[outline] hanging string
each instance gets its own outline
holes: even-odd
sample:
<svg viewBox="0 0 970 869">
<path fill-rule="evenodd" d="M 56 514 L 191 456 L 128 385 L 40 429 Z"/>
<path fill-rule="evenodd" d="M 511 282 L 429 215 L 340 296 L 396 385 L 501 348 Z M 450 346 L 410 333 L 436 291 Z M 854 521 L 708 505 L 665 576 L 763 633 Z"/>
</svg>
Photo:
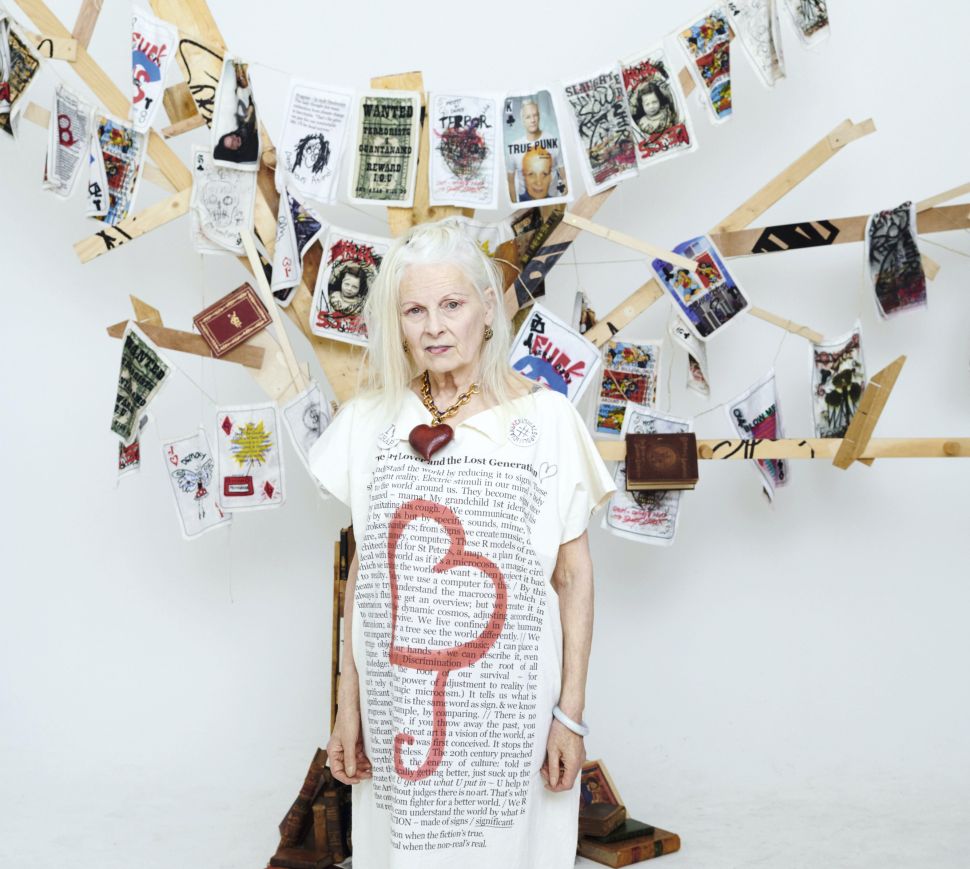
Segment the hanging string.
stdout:
<svg viewBox="0 0 970 869">
<path fill-rule="evenodd" d="M 944 249 L 961 256 L 970 258 L 970 254 L 951 247 L 947 245 L 931 240 L 922 236 L 919 236 L 919 241 L 931 244 Z"/>
</svg>

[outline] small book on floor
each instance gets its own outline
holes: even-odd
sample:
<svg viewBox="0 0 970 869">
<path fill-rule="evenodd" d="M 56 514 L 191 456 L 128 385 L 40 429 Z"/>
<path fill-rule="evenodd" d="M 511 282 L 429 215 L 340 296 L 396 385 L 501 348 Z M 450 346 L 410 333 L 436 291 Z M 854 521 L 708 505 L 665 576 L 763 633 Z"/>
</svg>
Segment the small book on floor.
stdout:
<svg viewBox="0 0 970 869">
<path fill-rule="evenodd" d="M 662 434 L 627 434 L 625 438 L 626 448 L 626 490 L 638 491 L 692 489 L 696 487 L 698 475 L 696 435 L 692 432 Z"/>
<path fill-rule="evenodd" d="M 586 836 L 581 836 L 578 845 L 579 855 L 611 867 L 622 867 L 677 851 L 680 847 L 680 840 L 677 834 L 654 827 L 653 834 L 611 843 L 604 843 Z"/>
<path fill-rule="evenodd" d="M 655 827 L 631 818 L 627 818 L 616 829 L 605 835 L 601 836 L 588 835 L 588 838 L 598 843 L 605 844 L 610 844 L 628 839 L 642 837 L 652 835 L 655 831 Z"/>
<path fill-rule="evenodd" d="M 605 836 L 617 829 L 626 819 L 626 810 L 624 806 L 607 803 L 598 802 L 581 806 L 579 813 L 579 833 L 584 835 Z"/>
</svg>

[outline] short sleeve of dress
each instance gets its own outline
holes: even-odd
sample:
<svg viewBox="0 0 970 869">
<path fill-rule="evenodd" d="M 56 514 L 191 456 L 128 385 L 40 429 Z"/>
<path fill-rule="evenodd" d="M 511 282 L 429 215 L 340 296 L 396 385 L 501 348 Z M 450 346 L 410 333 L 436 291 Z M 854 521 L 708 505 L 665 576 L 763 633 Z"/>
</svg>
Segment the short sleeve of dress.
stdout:
<svg viewBox="0 0 970 869">
<path fill-rule="evenodd" d="M 592 514 L 605 505 L 616 488 L 611 475 L 599 453 L 587 426 L 574 406 L 566 399 L 560 412 L 560 438 L 559 461 L 561 478 L 559 492 L 559 503 L 562 525 L 561 544 L 580 536 L 586 529 Z"/>
<path fill-rule="evenodd" d="M 351 505 L 350 457 L 352 453 L 352 443 L 353 421 L 355 413 L 354 401 L 350 400 L 341 406 L 330 423 L 308 452 L 308 464 L 311 472 L 318 482 L 330 493 L 347 506 Z"/>
</svg>

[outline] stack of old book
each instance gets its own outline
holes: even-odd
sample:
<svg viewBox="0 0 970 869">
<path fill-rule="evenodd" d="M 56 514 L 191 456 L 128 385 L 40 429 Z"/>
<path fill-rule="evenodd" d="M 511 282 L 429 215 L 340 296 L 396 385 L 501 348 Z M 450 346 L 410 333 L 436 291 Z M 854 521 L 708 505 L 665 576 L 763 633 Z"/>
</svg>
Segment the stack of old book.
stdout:
<svg viewBox="0 0 970 869">
<path fill-rule="evenodd" d="M 584 764 L 582 773 L 579 827 L 578 853 L 582 856 L 611 867 L 620 867 L 678 851 L 680 847 L 679 835 L 628 817 L 625 807 L 611 778 L 602 761 L 592 760 Z"/>
<path fill-rule="evenodd" d="M 691 432 L 662 434 L 627 434 L 625 438 L 626 448 L 626 489 L 631 492 L 659 490 L 694 489 L 698 481 L 698 471 L 696 435 Z"/>
<path fill-rule="evenodd" d="M 281 840 L 268 866 L 284 869 L 324 869 L 344 860 L 351 854 L 351 788 L 333 778 L 331 771 L 326 765 L 327 755 L 323 749 L 317 749 L 299 794 L 279 825 Z"/>
</svg>

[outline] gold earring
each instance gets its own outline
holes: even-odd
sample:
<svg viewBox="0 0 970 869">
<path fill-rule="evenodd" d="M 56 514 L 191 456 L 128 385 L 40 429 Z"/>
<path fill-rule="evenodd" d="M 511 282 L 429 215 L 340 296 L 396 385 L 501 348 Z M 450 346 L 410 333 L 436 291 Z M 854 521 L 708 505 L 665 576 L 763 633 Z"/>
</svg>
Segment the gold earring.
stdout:
<svg viewBox="0 0 970 869">
<path fill-rule="evenodd" d="M 409 352 L 410 348 L 406 339 L 405 338 L 402 342 L 402 346 L 405 353 Z"/>
<path fill-rule="evenodd" d="M 488 340 L 492 338 L 494 333 L 492 327 L 486 324 L 484 331 L 484 340 Z"/>
</svg>

